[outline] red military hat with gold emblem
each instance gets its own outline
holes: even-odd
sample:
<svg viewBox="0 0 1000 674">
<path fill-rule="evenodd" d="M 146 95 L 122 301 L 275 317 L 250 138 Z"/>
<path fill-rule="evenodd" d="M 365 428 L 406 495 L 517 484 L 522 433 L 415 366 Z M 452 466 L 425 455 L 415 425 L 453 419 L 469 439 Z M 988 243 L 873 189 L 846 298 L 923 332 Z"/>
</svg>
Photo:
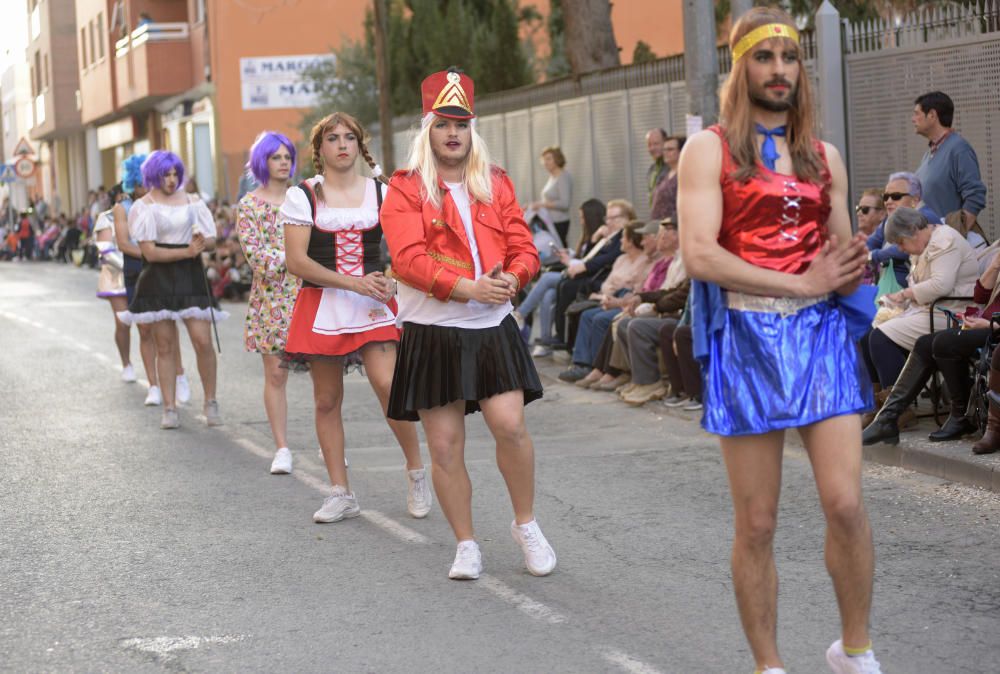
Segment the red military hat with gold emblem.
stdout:
<svg viewBox="0 0 1000 674">
<path fill-rule="evenodd" d="M 473 80 L 455 67 L 451 67 L 447 70 L 435 73 L 424 79 L 421 85 L 423 112 L 424 117 L 430 113 L 443 117 L 454 119 L 471 119 L 475 117 L 473 110 L 474 90 Z"/>
</svg>

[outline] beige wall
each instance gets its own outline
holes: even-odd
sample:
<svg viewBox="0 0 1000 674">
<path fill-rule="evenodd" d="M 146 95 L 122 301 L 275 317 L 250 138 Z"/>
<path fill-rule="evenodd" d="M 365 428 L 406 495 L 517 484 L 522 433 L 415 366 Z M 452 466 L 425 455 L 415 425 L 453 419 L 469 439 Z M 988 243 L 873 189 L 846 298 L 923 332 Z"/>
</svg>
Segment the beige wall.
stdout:
<svg viewBox="0 0 1000 674">
<path fill-rule="evenodd" d="M 117 106 L 117 95 L 115 89 L 114 66 L 114 47 L 115 39 L 111 36 L 109 24 L 114 4 L 113 0 L 75 0 L 79 79 L 79 86 L 81 94 L 80 122 L 87 124 L 113 113 Z M 103 43 L 104 57 L 98 56 L 96 62 L 90 63 L 90 28 L 92 21 L 95 27 L 95 33 Z M 85 68 L 79 37 L 81 30 L 85 30 L 87 35 L 87 64 Z M 98 19 L 103 25 L 97 25 Z"/>
</svg>

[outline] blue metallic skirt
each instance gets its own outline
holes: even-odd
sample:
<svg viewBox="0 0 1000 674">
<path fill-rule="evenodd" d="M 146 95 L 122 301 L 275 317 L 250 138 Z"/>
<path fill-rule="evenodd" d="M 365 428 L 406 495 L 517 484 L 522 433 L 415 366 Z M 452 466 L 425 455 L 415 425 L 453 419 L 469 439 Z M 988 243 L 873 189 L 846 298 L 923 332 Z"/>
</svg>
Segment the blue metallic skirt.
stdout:
<svg viewBox="0 0 1000 674">
<path fill-rule="evenodd" d="M 776 430 L 806 426 L 831 417 L 864 412 L 873 407 L 872 393 L 856 343 L 849 335 L 847 321 L 839 304 L 830 298 L 797 299 L 760 297 L 728 292 L 722 325 L 708 336 L 708 353 L 702 367 L 704 408 L 702 426 L 709 432 L 724 436 L 761 434 Z"/>
</svg>

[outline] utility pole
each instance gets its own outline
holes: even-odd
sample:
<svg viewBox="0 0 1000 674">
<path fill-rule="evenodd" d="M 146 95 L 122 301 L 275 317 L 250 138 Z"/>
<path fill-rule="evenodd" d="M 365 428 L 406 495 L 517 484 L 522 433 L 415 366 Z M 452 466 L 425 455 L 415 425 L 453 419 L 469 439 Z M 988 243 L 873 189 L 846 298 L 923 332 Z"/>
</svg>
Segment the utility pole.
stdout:
<svg viewBox="0 0 1000 674">
<path fill-rule="evenodd" d="M 753 0 L 730 0 L 731 21 L 734 25 L 737 20 L 754 6 Z"/>
<path fill-rule="evenodd" d="M 391 103 L 391 88 L 386 37 L 387 19 L 386 0 L 373 0 L 374 12 L 374 41 L 376 60 L 376 72 L 381 143 L 381 164 L 386 175 L 390 175 L 394 169 L 394 145 Z"/>
<path fill-rule="evenodd" d="M 719 105 L 718 94 L 718 58 L 716 48 L 716 33 L 713 3 L 702 0 L 684 0 L 683 9 L 685 54 L 685 77 L 689 100 L 688 111 L 691 116 L 700 118 L 702 123 L 693 125 L 703 127 L 717 122 Z"/>
</svg>

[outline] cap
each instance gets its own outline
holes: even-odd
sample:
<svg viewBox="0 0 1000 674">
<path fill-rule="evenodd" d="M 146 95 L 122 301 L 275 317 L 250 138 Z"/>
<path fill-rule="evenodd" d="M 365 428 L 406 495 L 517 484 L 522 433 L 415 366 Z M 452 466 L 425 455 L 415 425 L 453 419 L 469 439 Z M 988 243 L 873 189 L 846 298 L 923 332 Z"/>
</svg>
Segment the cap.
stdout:
<svg viewBox="0 0 1000 674">
<path fill-rule="evenodd" d="M 658 233 L 661 222 L 660 220 L 650 220 L 645 223 L 642 227 L 636 230 L 639 234 L 643 235 L 650 234 L 656 234 Z"/>
<path fill-rule="evenodd" d="M 423 115 L 430 113 L 443 117 L 455 119 L 471 119 L 475 117 L 473 110 L 474 92 L 474 84 L 472 79 L 455 67 L 451 67 L 447 70 L 435 73 L 424 79 L 421 85 Z"/>
</svg>

